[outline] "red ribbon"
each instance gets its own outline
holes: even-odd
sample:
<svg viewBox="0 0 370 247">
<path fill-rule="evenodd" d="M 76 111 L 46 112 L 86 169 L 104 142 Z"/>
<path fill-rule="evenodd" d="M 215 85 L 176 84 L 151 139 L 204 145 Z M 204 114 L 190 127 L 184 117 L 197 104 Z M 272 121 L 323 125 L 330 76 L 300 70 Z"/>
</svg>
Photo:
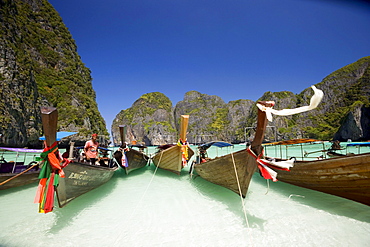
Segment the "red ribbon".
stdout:
<svg viewBox="0 0 370 247">
<path fill-rule="evenodd" d="M 261 176 L 265 178 L 266 179 L 270 179 L 274 181 L 274 182 L 278 180 L 275 177 L 271 176 L 270 172 L 263 166 L 265 166 L 276 169 L 289 171 L 289 169 L 285 168 L 278 167 L 273 165 L 267 161 L 263 159 L 260 158 L 264 156 L 263 155 L 264 150 L 262 150 L 260 154 L 258 156 L 251 150 L 250 145 L 247 150 L 247 152 L 255 158 L 259 169 L 260 171 Z"/>
</svg>

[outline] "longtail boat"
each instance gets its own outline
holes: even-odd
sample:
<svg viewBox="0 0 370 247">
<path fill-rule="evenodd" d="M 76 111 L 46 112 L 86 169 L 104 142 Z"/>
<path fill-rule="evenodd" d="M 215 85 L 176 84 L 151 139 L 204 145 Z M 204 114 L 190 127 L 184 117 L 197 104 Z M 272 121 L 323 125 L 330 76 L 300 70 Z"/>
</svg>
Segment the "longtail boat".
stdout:
<svg viewBox="0 0 370 247">
<path fill-rule="evenodd" d="M 158 151 L 152 158 L 153 162 L 155 166 L 175 173 L 180 174 L 182 169 L 187 165 L 188 160 L 193 156 L 194 152 L 190 147 L 187 141 L 186 137 L 187 129 L 188 125 L 189 115 L 181 115 L 180 132 L 180 136 L 179 140 L 177 144 L 169 144 L 163 145 L 158 147 Z"/>
<path fill-rule="evenodd" d="M 57 198 L 60 209 L 77 197 L 98 187 L 110 180 L 118 166 L 112 167 L 108 167 L 88 164 L 66 159 L 62 160 L 60 155 L 58 152 L 56 136 L 58 113 L 56 108 L 52 107 L 45 107 L 41 109 L 43 129 L 45 134 L 45 145 L 46 147 L 42 155 L 45 161 L 41 172 L 40 173 L 40 182 L 38 191 L 35 198 L 35 202 L 40 203 L 40 207 L 39 211 L 45 213 L 53 211 L 54 193 L 56 191 Z"/>
<path fill-rule="evenodd" d="M 322 155 L 312 160 L 306 160 L 310 158 L 305 155 L 299 157 L 295 156 L 293 159 L 294 161 L 294 165 L 289 172 L 281 170 L 275 170 L 277 173 L 277 179 L 283 182 L 341 197 L 361 203 L 370 206 L 370 152 L 365 153 L 349 153 L 334 157 L 329 154 L 330 158 L 326 158 Z M 307 143 L 308 142 L 301 139 L 273 143 L 274 146 L 286 146 L 286 145 Z M 288 156 L 283 159 L 269 156 L 269 159 L 274 159 L 278 161 L 283 160 L 287 160 Z M 358 144 L 358 145 L 370 147 L 370 142 Z M 356 146 L 356 143 L 352 143 L 348 146 Z"/>
<path fill-rule="evenodd" d="M 119 164 L 119 166 L 125 170 L 127 175 L 130 172 L 144 167 L 149 163 L 150 159 L 148 155 L 146 154 L 144 150 L 147 150 L 147 147 L 143 145 L 128 145 L 126 142 L 126 126 L 122 125 L 119 126 L 121 141 L 121 145 L 120 147 L 114 154 L 115 161 Z M 136 150 L 135 148 L 139 149 L 140 150 Z"/>
<path fill-rule="evenodd" d="M 39 164 L 36 159 L 39 157 L 43 150 L 41 149 L 12 148 L 7 147 L 0 147 L 0 150 L 3 152 L 0 161 L 0 190 L 3 190 L 37 182 L 40 170 L 39 168 Z M 4 156 L 5 154 L 9 154 L 15 157 L 19 157 L 19 154 L 24 154 L 24 159 L 21 161 L 15 160 L 7 161 Z M 33 155 L 32 161 L 27 161 L 27 155 Z"/>
<path fill-rule="evenodd" d="M 271 179 L 276 182 L 276 174 L 271 168 L 287 170 L 292 166 L 292 161 L 288 162 L 267 162 L 261 159 L 263 155 L 263 149 L 262 142 L 264 138 L 267 122 L 272 120 L 272 114 L 287 116 L 315 109 L 321 101 L 324 93 L 313 85 L 312 87 L 314 94 L 310 100 L 310 106 L 304 106 L 292 109 L 275 110 L 271 108 L 276 104 L 272 101 L 262 101 L 257 103 L 258 110 L 257 117 L 257 124 L 255 136 L 250 146 L 246 149 L 220 157 L 195 164 L 194 165 L 194 169 L 200 177 L 208 181 L 226 188 L 229 189 L 243 197 L 245 197 L 253 174 L 258 168 L 261 175 L 266 179 Z"/>
<path fill-rule="evenodd" d="M 0 190 L 7 189 L 37 182 L 40 171 L 40 155 L 43 151 L 43 149 L 14 148 L 8 147 L 0 147 L 1 156 L 0 157 Z M 57 140 L 60 140 L 66 137 L 76 134 L 78 132 L 67 132 L 57 132 Z M 45 140 L 45 137 L 40 137 L 40 140 Z"/>
<path fill-rule="evenodd" d="M 222 156 L 214 159 L 204 160 L 205 161 L 200 160 L 194 165 L 194 169 L 199 176 L 208 181 L 226 188 L 244 197 L 246 196 L 252 176 L 257 168 L 256 158 L 249 153 L 246 148 L 239 151 Z M 255 136 L 249 148 L 258 156 L 262 151 L 262 143 L 267 123 L 266 113 L 264 111 L 258 110 L 257 125 Z M 258 102 L 264 106 L 269 107 L 273 106 L 273 102 L 268 101 Z"/>
</svg>

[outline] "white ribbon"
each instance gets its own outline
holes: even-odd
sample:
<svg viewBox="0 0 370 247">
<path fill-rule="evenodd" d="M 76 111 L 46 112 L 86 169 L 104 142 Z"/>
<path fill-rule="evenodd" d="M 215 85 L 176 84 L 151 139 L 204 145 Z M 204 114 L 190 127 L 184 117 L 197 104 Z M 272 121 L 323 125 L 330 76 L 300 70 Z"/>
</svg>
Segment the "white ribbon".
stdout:
<svg viewBox="0 0 370 247">
<path fill-rule="evenodd" d="M 272 120 L 272 113 L 276 115 L 282 115 L 284 116 L 291 115 L 311 110 L 316 108 L 321 101 L 323 97 L 324 94 L 322 90 L 318 89 L 314 86 L 311 86 L 315 94 L 311 97 L 309 106 L 305 106 L 292 109 L 275 110 L 270 107 L 266 107 L 258 103 L 257 102 L 257 106 L 261 111 L 265 111 L 267 119 L 271 122 Z"/>
</svg>

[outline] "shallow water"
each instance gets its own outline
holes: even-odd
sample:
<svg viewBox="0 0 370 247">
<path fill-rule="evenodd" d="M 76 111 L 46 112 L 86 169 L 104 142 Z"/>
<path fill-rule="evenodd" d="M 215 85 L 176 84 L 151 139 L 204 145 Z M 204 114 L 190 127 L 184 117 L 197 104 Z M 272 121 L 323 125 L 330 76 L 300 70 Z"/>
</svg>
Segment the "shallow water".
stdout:
<svg viewBox="0 0 370 247">
<path fill-rule="evenodd" d="M 190 178 L 187 166 L 180 176 L 164 170 L 157 169 L 152 165 L 126 175 L 122 170 L 118 170 L 111 180 L 102 186 L 76 199 L 62 209 L 56 206 L 53 212 L 46 214 L 38 214 L 38 205 L 33 203 L 37 184 L 0 191 L 0 246 L 173 246 L 370 246 L 370 207 L 345 199 L 278 182 L 267 182 L 256 173 L 253 177 L 246 199 L 242 201 L 238 195 L 226 189 L 208 182 L 199 177 Z M 210 150 L 210 156 L 216 155 L 216 151 Z M 244 147 L 235 145 L 235 151 Z"/>
</svg>

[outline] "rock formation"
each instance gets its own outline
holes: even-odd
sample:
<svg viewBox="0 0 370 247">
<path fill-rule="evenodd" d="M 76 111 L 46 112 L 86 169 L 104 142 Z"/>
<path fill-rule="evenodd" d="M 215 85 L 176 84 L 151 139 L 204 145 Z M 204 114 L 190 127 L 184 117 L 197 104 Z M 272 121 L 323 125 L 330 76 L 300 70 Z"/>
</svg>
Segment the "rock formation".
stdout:
<svg viewBox="0 0 370 247">
<path fill-rule="evenodd" d="M 0 93 L 0 145 L 25 147 L 38 146 L 42 144 L 38 139 L 42 134 L 40 108 L 43 104 L 58 107 L 59 116 L 58 127 L 60 131 L 78 131 L 79 135 L 73 138 L 83 141 L 87 139 L 92 132 L 98 132 L 105 140 L 109 137 L 104 121 L 97 108 L 90 70 L 83 64 L 78 54 L 76 45 L 58 13 L 47 1 L 33 0 L 22 0 L 18 1 L 0 1 L 0 78 L 1 82 Z"/>
</svg>

